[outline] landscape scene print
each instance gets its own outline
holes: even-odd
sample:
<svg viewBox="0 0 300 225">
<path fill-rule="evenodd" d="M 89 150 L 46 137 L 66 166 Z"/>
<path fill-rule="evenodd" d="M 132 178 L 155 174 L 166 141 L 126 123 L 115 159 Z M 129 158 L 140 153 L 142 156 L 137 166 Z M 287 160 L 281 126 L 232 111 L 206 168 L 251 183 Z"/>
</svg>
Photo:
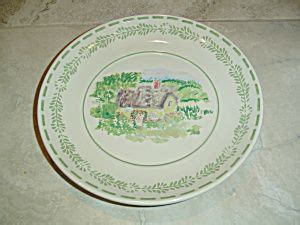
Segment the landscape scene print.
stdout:
<svg viewBox="0 0 300 225">
<path fill-rule="evenodd" d="M 174 78 L 168 75 L 162 78 L 156 77 L 144 78 L 140 72 L 123 72 L 105 76 L 102 80 L 97 82 L 90 97 L 93 98 L 95 104 L 90 110 L 90 115 L 98 120 L 95 128 L 105 132 L 109 135 L 119 136 L 123 136 L 127 139 L 134 142 L 143 142 L 147 140 L 156 143 L 164 143 L 173 138 L 183 138 L 192 135 L 201 135 L 201 127 L 198 122 L 214 112 L 210 109 L 205 107 L 209 101 L 209 97 L 203 88 L 201 84 L 193 80 L 185 80 Z"/>
</svg>

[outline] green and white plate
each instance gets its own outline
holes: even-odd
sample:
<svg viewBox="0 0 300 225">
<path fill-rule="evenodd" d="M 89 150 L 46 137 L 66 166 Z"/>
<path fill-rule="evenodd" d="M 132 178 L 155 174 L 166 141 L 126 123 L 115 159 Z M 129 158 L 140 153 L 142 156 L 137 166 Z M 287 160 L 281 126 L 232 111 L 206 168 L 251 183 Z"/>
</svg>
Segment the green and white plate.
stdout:
<svg viewBox="0 0 300 225">
<path fill-rule="evenodd" d="M 234 172 L 250 152 L 258 136 L 262 121 L 263 113 L 261 88 L 252 66 L 244 54 L 229 39 L 207 26 L 184 18 L 161 15 L 143 15 L 116 20 L 97 27 L 81 35 L 64 48 L 48 68 L 40 84 L 36 99 L 36 110 L 37 132 L 42 142 L 42 147 L 59 172 L 68 180 L 80 189 L 97 197 L 124 204 L 137 205 L 160 205 L 178 202 L 195 196 L 214 187 Z"/>
</svg>

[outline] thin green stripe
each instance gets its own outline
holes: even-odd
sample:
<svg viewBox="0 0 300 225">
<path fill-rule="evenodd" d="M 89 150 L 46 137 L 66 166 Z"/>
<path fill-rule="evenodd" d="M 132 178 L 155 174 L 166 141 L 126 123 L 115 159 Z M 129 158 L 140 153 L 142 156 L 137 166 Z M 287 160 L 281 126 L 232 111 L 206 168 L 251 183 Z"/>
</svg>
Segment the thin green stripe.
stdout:
<svg viewBox="0 0 300 225">
<path fill-rule="evenodd" d="M 152 16 L 153 19 L 163 19 L 165 17 L 161 16 Z"/>
<path fill-rule="evenodd" d="M 44 111 L 44 100 L 42 100 L 41 103 L 41 111 Z"/>
<path fill-rule="evenodd" d="M 126 19 L 122 20 L 125 22 L 126 22 L 134 20 L 134 18 L 128 18 Z"/>
<path fill-rule="evenodd" d="M 67 164 L 64 162 L 62 158 L 58 158 L 63 165 L 67 168 L 68 168 Z"/>
<path fill-rule="evenodd" d="M 115 21 L 117 22 L 110 23 L 109 26 L 112 26 L 116 25 L 120 23 L 119 21 Z"/>
<path fill-rule="evenodd" d="M 141 17 L 138 17 L 138 21 L 139 20 L 149 19 L 149 16 L 145 16 Z"/>
<path fill-rule="evenodd" d="M 89 33 L 89 34 L 83 37 L 83 41 L 84 40 L 88 38 L 93 35 L 93 33 Z"/>
<path fill-rule="evenodd" d="M 258 100 L 257 105 L 257 110 L 260 111 L 260 98 L 258 98 L 257 102 Z"/>
<path fill-rule="evenodd" d="M 230 167 L 232 167 L 239 161 L 240 157 L 238 157 L 231 165 Z"/>
<path fill-rule="evenodd" d="M 103 27 L 101 27 L 95 30 L 96 33 L 106 28 L 105 27 L 104 25 Z"/>
<path fill-rule="evenodd" d="M 219 34 L 216 32 L 212 30 L 209 31 L 209 32 L 218 37 L 219 37 Z"/>
<path fill-rule="evenodd" d="M 257 126 L 259 122 L 260 115 L 257 115 L 256 121 L 255 125 Z"/>
<path fill-rule="evenodd" d="M 201 29 L 205 30 L 208 29 L 204 26 L 200 24 L 196 24 L 196 27 Z"/>
<path fill-rule="evenodd" d="M 55 155 L 57 155 L 57 153 L 53 145 L 51 144 L 50 143 L 50 147 Z"/>
<path fill-rule="evenodd" d="M 51 72 L 48 77 L 47 82 L 48 84 L 50 82 L 50 78 L 51 79 L 53 74 Z"/>
<path fill-rule="evenodd" d="M 259 95 L 259 89 L 257 84 L 255 84 L 255 87 L 257 95 Z"/>
<path fill-rule="evenodd" d="M 47 92 L 47 87 L 46 85 L 43 91 L 43 97 L 45 97 Z"/>
<path fill-rule="evenodd" d="M 99 187 L 87 181 L 85 183 L 91 186 L 92 187 L 96 188 L 97 190 L 98 188 Z"/>
<path fill-rule="evenodd" d="M 225 175 L 228 171 L 227 170 L 223 172 L 223 173 L 216 177 L 216 180 L 220 178 Z"/>
<path fill-rule="evenodd" d="M 177 197 L 174 195 L 169 195 L 171 196 L 166 196 L 159 198 L 162 199 L 167 199 Z"/>
<path fill-rule="evenodd" d="M 42 125 L 45 126 L 45 117 L 46 116 L 42 115 Z"/>
<path fill-rule="evenodd" d="M 68 55 L 70 51 L 68 50 L 62 55 L 62 59 L 63 59 Z"/>
<path fill-rule="evenodd" d="M 108 191 L 104 189 L 102 189 L 103 192 L 113 195 L 117 195 L 115 193 Z"/>
<path fill-rule="evenodd" d="M 227 44 L 229 46 L 231 46 L 231 43 L 224 38 L 222 38 L 223 42 Z"/>
<path fill-rule="evenodd" d="M 183 23 L 192 24 L 193 24 L 193 22 L 186 20 L 182 20 Z"/>
<path fill-rule="evenodd" d="M 78 45 L 80 44 L 80 41 L 78 41 L 72 45 L 71 48 L 73 49 Z"/>
<path fill-rule="evenodd" d="M 233 47 L 233 49 L 240 57 L 241 55 L 241 54 L 237 48 L 235 47 Z"/>
<path fill-rule="evenodd" d="M 143 197 L 139 199 L 143 200 L 155 200 L 157 198 L 149 198 L 148 198 Z"/>
<path fill-rule="evenodd" d="M 82 179 L 82 177 L 78 175 L 78 174 L 71 170 L 71 173 L 75 176 L 80 179 Z"/>
<path fill-rule="evenodd" d="M 212 181 L 208 182 L 206 184 L 199 186 L 199 190 L 200 189 L 212 183 Z"/>
<path fill-rule="evenodd" d="M 245 58 L 242 59 L 247 68 L 249 68 L 249 65 Z"/>
<path fill-rule="evenodd" d="M 122 195 L 121 196 L 121 197 L 129 199 L 136 199 L 136 198 L 132 196 Z"/>
<path fill-rule="evenodd" d="M 255 81 L 255 77 L 253 71 L 251 70 L 249 71 L 251 75 L 253 81 Z"/>
<path fill-rule="evenodd" d="M 246 152 L 250 145 L 251 144 L 247 144 L 247 145 L 244 150 L 243 149 L 242 155 Z"/>
<path fill-rule="evenodd" d="M 167 19 L 174 20 L 178 20 L 178 18 L 174 17 L 169 17 L 171 16 L 167 17 Z"/>
<path fill-rule="evenodd" d="M 251 136 L 250 140 L 253 140 L 254 136 L 256 132 L 256 129 L 254 129 Z"/>
<path fill-rule="evenodd" d="M 55 65 L 53 69 L 56 70 L 60 63 L 60 61 L 58 61 Z"/>
<path fill-rule="evenodd" d="M 195 191 L 195 189 L 192 189 L 192 190 L 179 194 L 181 195 L 185 195 L 191 193 Z"/>
<path fill-rule="evenodd" d="M 44 133 L 46 137 L 46 138 L 49 142 L 50 140 L 48 133 L 46 129 L 44 129 Z"/>
</svg>

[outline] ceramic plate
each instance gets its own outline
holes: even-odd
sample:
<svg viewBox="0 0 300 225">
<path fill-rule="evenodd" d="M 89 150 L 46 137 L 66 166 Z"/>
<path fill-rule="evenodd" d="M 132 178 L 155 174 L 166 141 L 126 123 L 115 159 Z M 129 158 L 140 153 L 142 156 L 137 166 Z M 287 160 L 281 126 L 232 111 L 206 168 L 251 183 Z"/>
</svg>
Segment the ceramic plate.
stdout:
<svg viewBox="0 0 300 225">
<path fill-rule="evenodd" d="M 203 24 L 183 18 L 160 15 L 147 15 L 119 19 L 97 27 L 83 34 L 64 48 L 47 70 L 37 94 L 36 116 L 38 131 L 47 154 L 63 176 L 87 192 L 99 197 L 120 203 L 134 205 L 159 205 L 172 203 L 188 199 L 212 188 L 233 173 L 250 152 L 258 135 L 262 119 L 262 98 L 260 84 L 249 61 L 237 46 L 218 32 Z"/>
</svg>

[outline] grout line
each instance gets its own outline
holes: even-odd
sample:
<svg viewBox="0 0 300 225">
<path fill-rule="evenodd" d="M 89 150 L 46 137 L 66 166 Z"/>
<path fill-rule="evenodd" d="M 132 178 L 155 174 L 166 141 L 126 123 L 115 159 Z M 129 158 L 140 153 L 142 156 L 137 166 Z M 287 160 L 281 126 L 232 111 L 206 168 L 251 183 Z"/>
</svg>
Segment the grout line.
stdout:
<svg viewBox="0 0 300 225">
<path fill-rule="evenodd" d="M 101 21 L 97 22 L 77 23 L 63 23 L 47 24 L 23 25 L 1 26 L 0 24 L 0 29 L 4 29 L 21 28 L 26 28 L 45 27 L 55 27 L 62 26 L 60 27 L 67 26 L 96 26 L 104 24 L 105 24 L 110 21 L 99 22 Z M 205 23 L 206 22 L 217 22 L 215 23 L 222 22 L 234 22 L 232 23 L 239 22 L 296 22 L 300 21 L 300 17 L 299 19 L 290 19 L 287 18 L 283 19 L 243 19 L 239 20 L 221 19 L 220 20 L 214 19 L 210 19 L 202 20 L 204 19 L 195 20 L 193 21 Z"/>
<path fill-rule="evenodd" d="M 201 20 L 196 20 L 194 21 L 201 22 L 287 22 L 300 21 L 300 17 L 299 19 L 291 19 L 285 18 L 287 19 L 236 19 L 238 20 L 223 19 L 217 20 L 219 19 L 208 19 L 204 20 L 200 19 Z"/>
</svg>

